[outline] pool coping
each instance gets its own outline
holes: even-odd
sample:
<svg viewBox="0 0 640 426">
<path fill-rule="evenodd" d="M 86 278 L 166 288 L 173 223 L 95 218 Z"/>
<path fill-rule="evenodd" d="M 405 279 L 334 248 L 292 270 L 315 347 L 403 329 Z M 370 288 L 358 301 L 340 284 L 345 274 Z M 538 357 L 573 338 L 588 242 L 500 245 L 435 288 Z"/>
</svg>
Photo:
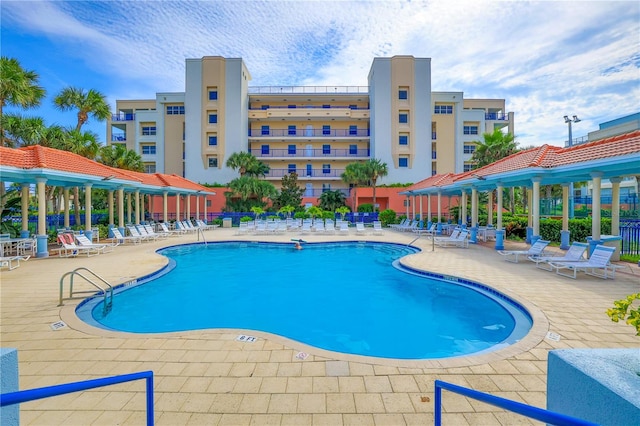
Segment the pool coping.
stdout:
<svg viewBox="0 0 640 426">
<path fill-rule="evenodd" d="M 517 342 L 505 347 L 475 354 L 445 358 L 425 359 L 399 359 L 364 356 L 331 351 L 319 348 L 279 335 L 256 330 L 217 328 L 161 333 L 134 333 L 115 331 L 93 326 L 80 319 L 75 310 L 89 298 L 68 301 L 60 309 L 60 317 L 70 327 L 80 332 L 95 336 L 129 338 L 165 338 L 188 337 L 210 332 L 216 334 L 231 335 L 226 338 L 242 335 L 250 335 L 285 346 L 293 350 L 301 352 L 304 359 L 321 358 L 375 365 L 411 368 L 449 368 L 473 366 L 503 360 L 525 352 L 537 346 L 545 337 L 549 329 L 549 321 L 541 310 L 532 303 L 517 297 L 502 289 L 498 290 L 486 284 L 455 276 L 462 281 L 476 283 L 506 297 L 514 303 L 524 308 L 532 320 L 532 325 L 529 333 Z M 193 243 L 169 245 L 158 249 L 156 253 L 165 260 L 163 266 L 154 272 L 135 278 L 136 282 L 154 277 L 160 273 L 166 273 L 171 260 L 159 252 L 174 247 L 203 244 L 204 242 Z M 287 244 L 265 240 L 254 239 L 250 240 L 229 240 L 210 242 L 215 244 L 229 242 L 252 243 Z M 380 243 L 380 241 L 364 240 L 343 240 L 333 241 L 329 240 L 321 243 Z M 402 265 L 413 270 L 436 276 L 445 276 L 445 274 L 424 270 L 414 266 Z M 418 252 L 399 258 L 400 262 L 421 253 L 421 248 L 413 246 Z M 131 285 L 130 281 L 113 286 L 115 288 Z M 399 243 L 389 242 L 387 244 L 408 245 Z"/>
</svg>

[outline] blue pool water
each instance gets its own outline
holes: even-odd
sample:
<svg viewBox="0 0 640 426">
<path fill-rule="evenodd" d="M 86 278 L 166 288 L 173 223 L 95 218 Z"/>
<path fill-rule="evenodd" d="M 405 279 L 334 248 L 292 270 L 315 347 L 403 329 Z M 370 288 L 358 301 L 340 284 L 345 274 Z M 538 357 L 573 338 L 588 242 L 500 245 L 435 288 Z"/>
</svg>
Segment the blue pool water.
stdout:
<svg viewBox="0 0 640 426">
<path fill-rule="evenodd" d="M 439 358 L 465 355 L 498 348 L 516 341 L 526 335 L 531 326 L 531 319 L 518 305 L 482 286 L 448 277 L 443 280 L 430 278 L 400 270 L 392 265 L 394 261 L 416 251 L 408 246 L 377 243 L 346 243 L 304 244 L 304 250 L 293 250 L 292 243 L 286 244 L 228 242 L 203 245 L 176 246 L 162 251 L 176 265 L 169 273 L 119 289 L 114 297 L 113 310 L 104 316 L 100 297 L 79 307 L 78 315 L 91 324 L 108 329 L 138 333 L 157 333 L 201 329 L 228 328 L 266 331 L 327 350 L 368 356 L 407 359 Z"/>
</svg>

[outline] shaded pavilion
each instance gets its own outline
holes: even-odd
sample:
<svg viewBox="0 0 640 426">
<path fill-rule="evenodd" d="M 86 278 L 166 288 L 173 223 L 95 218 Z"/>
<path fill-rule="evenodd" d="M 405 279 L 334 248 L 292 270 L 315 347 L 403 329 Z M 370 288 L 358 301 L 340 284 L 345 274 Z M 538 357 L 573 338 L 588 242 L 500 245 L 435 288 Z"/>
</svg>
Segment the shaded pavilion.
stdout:
<svg viewBox="0 0 640 426">
<path fill-rule="evenodd" d="M 476 242 L 474 230 L 478 229 L 478 192 L 487 192 L 491 201 L 495 190 L 497 200 L 496 249 L 503 249 L 504 231 L 502 221 L 503 197 L 504 189 L 512 187 L 525 187 L 530 201 L 527 243 L 531 243 L 540 237 L 540 185 L 561 184 L 563 193 L 561 248 L 568 249 L 570 238 L 568 222 L 569 216 L 569 187 L 570 183 L 590 181 L 593 187 L 592 224 L 591 247 L 601 243 L 601 188 L 603 179 L 609 179 L 612 187 L 612 235 L 619 235 L 620 203 L 620 182 L 626 177 L 640 175 L 640 130 L 583 144 L 563 148 L 547 145 L 521 151 L 484 167 L 459 174 L 436 175 L 415 184 L 400 193 L 408 197 L 436 196 L 460 196 L 460 210 L 466 213 L 468 200 L 470 196 L 471 208 L 472 242 Z M 487 208 L 490 225 L 493 218 L 493 202 L 489 202 Z M 437 217 L 442 217 L 439 209 Z"/>
<path fill-rule="evenodd" d="M 116 198 L 118 207 L 118 228 L 124 233 L 125 221 L 124 207 L 127 203 L 127 223 L 140 224 L 144 219 L 141 204 L 145 196 L 163 196 L 163 221 L 167 221 L 167 204 L 168 196 L 175 196 L 177 219 L 181 221 L 180 212 L 180 202 L 183 197 L 186 203 L 185 220 L 191 217 L 190 207 L 191 197 L 203 197 L 216 194 L 211 189 L 174 174 L 170 175 L 158 173 L 150 174 L 136 172 L 110 167 L 76 154 L 38 145 L 14 149 L 0 146 L 0 181 L 21 184 L 21 204 L 22 226 L 21 236 L 28 237 L 28 213 L 30 185 L 35 184 L 38 210 L 37 235 L 37 257 L 48 257 L 46 219 L 47 209 L 45 191 L 46 186 L 55 186 L 63 188 L 64 227 L 69 227 L 70 188 L 78 186 L 85 188 L 85 217 L 84 234 L 92 238 L 91 195 L 92 189 L 104 189 L 108 191 L 109 227 L 116 226 L 114 208 Z M 199 206 L 200 202 L 196 202 L 195 218 L 200 218 Z M 206 217 L 206 201 L 204 207 L 204 217 Z"/>
</svg>

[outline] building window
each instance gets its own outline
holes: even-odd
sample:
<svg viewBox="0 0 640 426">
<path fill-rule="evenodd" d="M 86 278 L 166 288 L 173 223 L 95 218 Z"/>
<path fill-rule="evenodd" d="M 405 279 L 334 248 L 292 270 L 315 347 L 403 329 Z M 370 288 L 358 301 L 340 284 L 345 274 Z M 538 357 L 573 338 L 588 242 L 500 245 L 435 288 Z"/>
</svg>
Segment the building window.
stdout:
<svg viewBox="0 0 640 426">
<path fill-rule="evenodd" d="M 322 134 L 325 135 L 330 135 L 331 131 L 331 126 L 329 125 L 323 125 L 322 128 Z"/>
<path fill-rule="evenodd" d="M 331 184 L 323 184 L 322 186 L 322 190 L 323 194 L 325 192 L 331 191 Z"/>
<path fill-rule="evenodd" d="M 466 135 L 477 135 L 478 133 L 478 126 L 463 126 L 463 133 Z"/>
<path fill-rule="evenodd" d="M 288 135 L 293 135 L 295 136 L 297 132 L 296 131 L 296 125 L 289 125 L 288 128 Z"/>
<path fill-rule="evenodd" d="M 329 164 L 323 164 L 322 167 L 323 174 L 329 174 L 331 171 L 331 165 Z"/>
<path fill-rule="evenodd" d="M 326 144 L 322 146 L 322 151 L 323 155 L 327 155 L 331 153 L 331 145 L 327 144 Z"/>
<path fill-rule="evenodd" d="M 432 150 L 432 159 L 435 160 L 437 159 L 437 152 L 436 150 Z"/>
<path fill-rule="evenodd" d="M 184 106 L 167 106 L 166 109 L 166 114 L 169 115 L 183 115 L 185 114 L 185 110 Z"/>
<path fill-rule="evenodd" d="M 261 154 L 264 155 L 268 155 L 269 153 L 269 145 L 262 145 L 261 148 Z"/>
<path fill-rule="evenodd" d="M 408 123 L 409 117 L 408 119 L 409 115 L 408 112 L 400 112 L 399 115 L 399 123 L 403 123 L 404 124 Z"/>
<path fill-rule="evenodd" d="M 217 168 L 218 166 L 218 158 L 216 157 L 208 157 L 208 167 L 213 168 Z"/>
<path fill-rule="evenodd" d="M 437 170 L 435 169 L 433 169 L 432 172 L 432 176 L 435 176 L 437 174 Z"/>
<path fill-rule="evenodd" d="M 324 104 L 323 103 L 322 108 L 327 109 L 329 109 L 331 106 L 328 104 Z"/>
<path fill-rule="evenodd" d="M 266 110 L 269 109 L 269 105 L 262 105 L 261 108 L 262 110 Z"/>
<path fill-rule="evenodd" d="M 261 135 L 266 136 L 270 135 L 270 129 L 269 125 L 263 125 L 261 128 Z"/>
<path fill-rule="evenodd" d="M 156 164 L 154 163 L 146 163 L 143 165 L 144 171 L 144 173 L 150 174 L 152 173 L 156 173 Z"/>
<path fill-rule="evenodd" d="M 211 146 L 217 146 L 217 136 L 215 135 L 209 135 L 208 138 L 208 145 Z"/>
<path fill-rule="evenodd" d="M 453 112 L 453 106 L 451 105 L 435 105 L 434 110 L 434 114 L 452 114 Z"/>
<path fill-rule="evenodd" d="M 156 146 L 154 145 L 141 145 L 142 155 L 155 155 L 156 153 Z"/>
<path fill-rule="evenodd" d="M 358 149 L 357 145 L 354 144 L 349 146 L 349 154 L 352 155 L 357 155 Z"/>
<path fill-rule="evenodd" d="M 408 166 L 408 157 L 400 157 L 399 159 L 398 166 L 401 168 L 407 168 Z"/>
<path fill-rule="evenodd" d="M 295 155 L 296 153 L 296 145 L 289 145 L 288 148 L 288 154 L 291 155 Z"/>
<path fill-rule="evenodd" d="M 297 173 L 297 171 L 296 164 L 289 164 L 288 167 L 288 174 Z"/>
<path fill-rule="evenodd" d="M 214 89 L 210 89 L 208 93 L 208 97 L 210 101 L 217 101 L 218 97 L 218 91 Z"/>
<path fill-rule="evenodd" d="M 468 172 L 474 169 L 474 165 L 473 164 L 469 164 L 465 163 L 463 166 L 463 170 L 464 172 Z"/>
<path fill-rule="evenodd" d="M 147 136 L 156 135 L 156 126 L 143 126 L 142 129 L 142 134 L 143 136 Z"/>
<path fill-rule="evenodd" d="M 351 104 L 350 106 L 349 104 L 349 109 L 353 110 L 357 110 L 358 108 L 359 107 L 355 104 Z"/>
<path fill-rule="evenodd" d="M 476 149 L 476 146 L 474 145 L 464 145 L 464 154 L 474 154 Z"/>
<path fill-rule="evenodd" d="M 400 89 L 398 93 L 398 99 L 403 100 L 407 100 L 408 98 L 408 90 L 406 89 Z"/>
<path fill-rule="evenodd" d="M 357 125 L 350 125 L 349 128 L 349 135 L 357 135 L 358 133 L 357 129 Z"/>
<path fill-rule="evenodd" d="M 296 108 L 296 105 L 295 104 L 291 104 L 287 106 L 289 107 L 288 108 L 292 109 Z"/>
<path fill-rule="evenodd" d="M 409 140 L 409 136 L 405 134 L 400 134 L 399 137 L 399 145 L 408 145 Z"/>
<path fill-rule="evenodd" d="M 211 124 L 215 124 L 218 122 L 218 118 L 217 113 L 210 113 L 208 116 L 208 123 Z"/>
</svg>

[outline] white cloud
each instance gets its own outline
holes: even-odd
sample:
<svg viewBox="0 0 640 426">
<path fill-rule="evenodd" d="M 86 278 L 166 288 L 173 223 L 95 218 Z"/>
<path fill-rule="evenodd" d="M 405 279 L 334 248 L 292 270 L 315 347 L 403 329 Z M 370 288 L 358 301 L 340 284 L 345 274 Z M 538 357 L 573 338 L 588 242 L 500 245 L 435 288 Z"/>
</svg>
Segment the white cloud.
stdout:
<svg viewBox="0 0 640 426">
<path fill-rule="evenodd" d="M 580 129 L 596 130 L 597 123 L 638 111 L 640 51 L 637 41 L 640 34 L 640 6 L 635 2 L 617 1 L 576 2 L 442 1 L 292 1 L 114 2 L 25 2 L 3 1 L 1 19 L 29 34 L 50 37 L 60 48 L 59 53 L 85 62 L 91 71 L 112 79 L 110 99 L 144 96 L 151 97 L 155 91 L 184 91 L 184 59 L 212 55 L 243 58 L 253 78 L 252 85 L 365 85 L 373 58 L 377 56 L 408 55 L 432 58 L 432 90 L 437 91 L 464 91 L 467 97 L 505 98 L 509 111 L 515 111 L 515 130 L 522 144 L 562 143 L 566 129 L 561 117 L 568 113 L 581 115 Z"/>
</svg>

